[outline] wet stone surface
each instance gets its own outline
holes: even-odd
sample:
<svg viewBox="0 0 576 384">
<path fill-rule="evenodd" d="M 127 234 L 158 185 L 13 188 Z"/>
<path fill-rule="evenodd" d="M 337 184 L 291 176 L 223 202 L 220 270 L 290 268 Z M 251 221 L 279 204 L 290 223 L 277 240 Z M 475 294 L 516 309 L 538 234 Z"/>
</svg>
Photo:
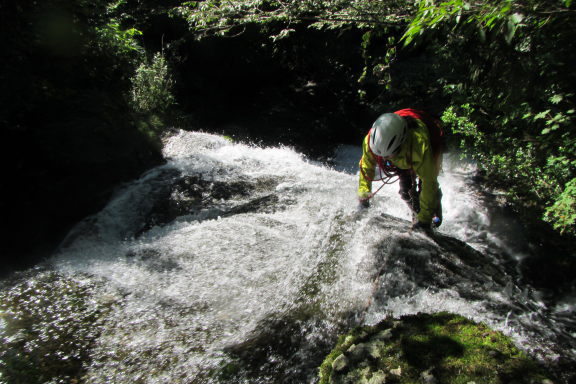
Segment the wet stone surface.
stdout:
<svg viewBox="0 0 576 384">
<path fill-rule="evenodd" d="M 105 296 L 96 297 L 92 296 L 95 283 L 85 284 L 68 278 L 61 274 L 50 271 L 43 271 L 32 276 L 28 272 L 4 282 L 0 294 L 0 383 L 71 383 L 78 382 L 84 373 L 86 362 L 90 360 L 90 354 L 95 340 L 99 337 L 107 314 L 121 301 L 121 297 Z"/>
<path fill-rule="evenodd" d="M 147 218 L 146 223 L 140 233 L 144 232 L 155 226 L 163 226 L 184 215 L 189 219 L 201 221 L 243 213 L 256 212 L 270 213 L 276 210 L 279 197 L 273 193 L 277 183 L 274 179 L 225 181 L 212 181 L 204 179 L 200 176 L 183 176 L 178 179 L 165 190 L 163 198 L 158 198 Z"/>
</svg>

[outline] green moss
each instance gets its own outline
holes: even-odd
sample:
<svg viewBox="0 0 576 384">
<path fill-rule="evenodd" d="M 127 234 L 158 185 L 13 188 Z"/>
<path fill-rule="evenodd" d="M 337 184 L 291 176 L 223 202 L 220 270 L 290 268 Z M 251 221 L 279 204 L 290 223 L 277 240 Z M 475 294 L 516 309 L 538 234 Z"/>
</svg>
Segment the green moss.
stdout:
<svg viewBox="0 0 576 384">
<path fill-rule="evenodd" d="M 341 336 L 335 348 L 326 358 L 320 368 L 320 384 L 347 382 L 355 383 L 380 382 L 382 375 L 386 375 L 386 383 L 421 383 L 424 376 L 433 376 L 436 382 L 450 384 L 477 382 L 489 384 L 507 383 L 513 381 L 520 383 L 541 382 L 549 377 L 537 363 L 524 353 L 515 347 L 511 340 L 500 332 L 493 331 L 485 325 L 475 323 L 461 316 L 447 313 L 439 313 L 434 315 L 422 314 L 404 317 L 395 322 L 387 320 L 373 327 L 365 327 L 354 329 L 349 335 Z M 343 358 L 337 365 L 333 362 L 344 354 L 346 364 L 342 364 Z"/>
</svg>

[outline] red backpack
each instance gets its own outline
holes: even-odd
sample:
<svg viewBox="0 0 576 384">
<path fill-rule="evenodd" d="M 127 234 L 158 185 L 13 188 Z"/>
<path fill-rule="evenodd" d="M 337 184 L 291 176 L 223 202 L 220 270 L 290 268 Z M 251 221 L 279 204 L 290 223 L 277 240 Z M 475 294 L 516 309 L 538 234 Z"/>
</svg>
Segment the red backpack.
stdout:
<svg viewBox="0 0 576 384">
<path fill-rule="evenodd" d="M 431 145 L 434 157 L 437 158 L 441 153 L 445 152 L 444 133 L 442 126 L 442 122 L 437 118 L 431 116 L 424 111 L 408 108 L 393 112 L 396 114 L 403 117 L 411 117 L 423 121 L 428 128 Z"/>
</svg>

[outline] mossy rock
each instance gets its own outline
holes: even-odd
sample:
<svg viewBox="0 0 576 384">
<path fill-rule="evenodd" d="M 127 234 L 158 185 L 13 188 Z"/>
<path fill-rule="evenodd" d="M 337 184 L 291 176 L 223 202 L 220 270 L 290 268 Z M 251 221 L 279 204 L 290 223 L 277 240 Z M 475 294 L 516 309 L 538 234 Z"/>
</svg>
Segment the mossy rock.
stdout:
<svg viewBox="0 0 576 384">
<path fill-rule="evenodd" d="M 339 338 L 337 345 L 320 366 L 320 384 L 335 383 L 359 383 L 374 384 L 393 383 L 460 384 L 481 383 L 486 384 L 513 383 L 552 384 L 551 376 L 536 362 L 516 347 L 508 337 L 489 328 L 484 324 L 479 324 L 458 315 L 446 313 L 412 315 L 403 317 L 398 320 L 387 319 L 375 326 L 357 328 Z"/>
</svg>

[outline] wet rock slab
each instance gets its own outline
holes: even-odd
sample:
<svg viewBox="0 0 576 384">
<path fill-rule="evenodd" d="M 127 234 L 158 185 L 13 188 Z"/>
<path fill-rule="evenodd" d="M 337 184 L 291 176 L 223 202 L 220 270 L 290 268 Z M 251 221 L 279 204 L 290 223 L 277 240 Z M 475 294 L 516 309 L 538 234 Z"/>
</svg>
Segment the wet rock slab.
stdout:
<svg viewBox="0 0 576 384">
<path fill-rule="evenodd" d="M 256 212 L 271 212 L 277 209 L 279 198 L 274 192 L 277 182 L 273 179 L 224 181 L 207 180 L 199 176 L 179 176 L 175 182 L 165 188 L 163 197 L 156 200 L 143 228 L 140 232 L 141 233 L 155 226 L 162 226 L 184 216 L 198 221 L 214 219 L 243 213 Z"/>
</svg>

